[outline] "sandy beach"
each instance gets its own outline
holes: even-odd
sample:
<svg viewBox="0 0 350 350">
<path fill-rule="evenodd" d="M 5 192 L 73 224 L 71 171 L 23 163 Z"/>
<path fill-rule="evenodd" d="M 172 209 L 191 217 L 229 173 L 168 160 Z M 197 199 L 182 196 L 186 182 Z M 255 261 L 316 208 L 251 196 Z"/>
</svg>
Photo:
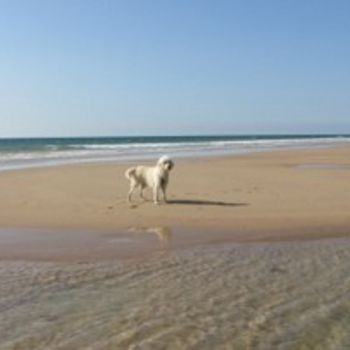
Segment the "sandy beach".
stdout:
<svg viewBox="0 0 350 350">
<path fill-rule="evenodd" d="M 233 234 L 253 235 L 274 237 L 279 240 L 290 236 L 299 238 L 346 235 L 350 233 L 350 151 L 349 147 L 329 148 L 258 153 L 226 157 L 187 159 L 175 159 L 176 164 L 171 176 L 168 192 L 169 204 L 156 206 L 151 202 L 142 202 L 136 194 L 134 205 L 128 205 L 125 200 L 129 185 L 123 174 L 126 168 L 139 162 L 124 164 L 111 164 L 73 165 L 0 172 L 0 227 L 114 231 L 148 227 L 170 227 L 203 228 L 228 230 Z M 147 193 L 149 199 L 152 193 Z"/>
</svg>

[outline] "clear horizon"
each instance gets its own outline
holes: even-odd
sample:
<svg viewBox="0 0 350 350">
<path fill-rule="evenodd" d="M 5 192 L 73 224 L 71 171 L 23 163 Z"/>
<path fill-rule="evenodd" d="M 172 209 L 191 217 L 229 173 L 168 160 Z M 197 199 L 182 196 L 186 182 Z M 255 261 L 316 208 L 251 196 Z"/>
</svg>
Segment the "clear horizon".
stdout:
<svg viewBox="0 0 350 350">
<path fill-rule="evenodd" d="M 31 136 L 11 137 L 13 136 L 5 137 L 0 137 L 0 140 L 31 139 L 95 139 L 131 138 L 177 138 L 175 137 L 184 138 L 196 138 L 215 137 L 219 138 L 242 137 L 260 137 L 264 138 L 273 137 L 292 137 L 301 138 L 304 136 L 308 138 L 313 137 L 317 138 L 320 137 L 343 137 L 350 138 L 350 133 L 292 133 L 270 133 L 262 133 L 260 134 L 256 133 L 246 134 L 240 133 L 235 134 L 189 134 L 157 135 L 125 135 L 121 136 L 117 135 L 107 135 L 101 136 L 91 135 L 81 136 L 77 135 L 67 136 Z"/>
<path fill-rule="evenodd" d="M 250 1 L 177 1 L 173 3 L 158 1 L 61 1 L 56 3 L 39 0 L 2 2 L 0 17 L 0 41 L 2 53 L 0 60 L 1 88 L 0 119 L 0 138 L 31 137 L 63 137 L 154 136 L 280 134 L 350 134 L 350 68 L 350 24 L 348 17 L 350 2 L 342 0 L 334 1 Z"/>
</svg>

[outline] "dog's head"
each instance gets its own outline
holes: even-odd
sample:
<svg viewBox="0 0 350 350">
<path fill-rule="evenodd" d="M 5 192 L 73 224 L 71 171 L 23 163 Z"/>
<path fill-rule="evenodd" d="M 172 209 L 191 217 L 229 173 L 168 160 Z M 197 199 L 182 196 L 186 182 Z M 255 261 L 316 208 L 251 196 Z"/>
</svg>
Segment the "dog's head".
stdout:
<svg viewBox="0 0 350 350">
<path fill-rule="evenodd" d="M 174 166 L 174 162 L 167 156 L 163 156 L 160 158 L 159 159 L 157 163 L 157 166 L 162 168 L 166 171 L 170 171 Z"/>
</svg>

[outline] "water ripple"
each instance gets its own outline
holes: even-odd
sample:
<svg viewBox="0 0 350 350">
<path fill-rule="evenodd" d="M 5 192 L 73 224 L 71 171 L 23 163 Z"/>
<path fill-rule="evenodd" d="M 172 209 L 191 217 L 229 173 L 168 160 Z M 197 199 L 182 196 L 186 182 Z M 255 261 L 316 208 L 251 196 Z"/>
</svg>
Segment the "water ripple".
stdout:
<svg viewBox="0 0 350 350">
<path fill-rule="evenodd" d="M 350 335 L 348 331 L 350 323 L 350 241 L 345 239 L 308 242 L 237 244 L 193 249 L 134 261 L 112 261 L 80 263 L 66 262 L 0 262 L 0 349 L 232 349 L 344 349 L 350 346 Z"/>
</svg>

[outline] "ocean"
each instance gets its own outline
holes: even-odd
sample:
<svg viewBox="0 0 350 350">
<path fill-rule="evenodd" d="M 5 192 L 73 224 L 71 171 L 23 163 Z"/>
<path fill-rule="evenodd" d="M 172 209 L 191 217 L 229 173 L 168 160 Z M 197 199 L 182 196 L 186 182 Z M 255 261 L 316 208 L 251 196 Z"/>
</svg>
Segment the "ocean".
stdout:
<svg viewBox="0 0 350 350">
<path fill-rule="evenodd" d="M 85 137 L 63 138 L 6 138 L 0 139 L 0 171 L 5 170 L 41 166 L 59 165 L 70 163 L 84 163 L 106 161 L 125 161 L 139 159 L 151 159 L 166 154 L 176 157 L 200 156 L 234 154 L 289 148 L 324 147 L 350 143 L 350 135 L 229 135 L 221 136 L 158 136 L 136 137 Z"/>
</svg>

